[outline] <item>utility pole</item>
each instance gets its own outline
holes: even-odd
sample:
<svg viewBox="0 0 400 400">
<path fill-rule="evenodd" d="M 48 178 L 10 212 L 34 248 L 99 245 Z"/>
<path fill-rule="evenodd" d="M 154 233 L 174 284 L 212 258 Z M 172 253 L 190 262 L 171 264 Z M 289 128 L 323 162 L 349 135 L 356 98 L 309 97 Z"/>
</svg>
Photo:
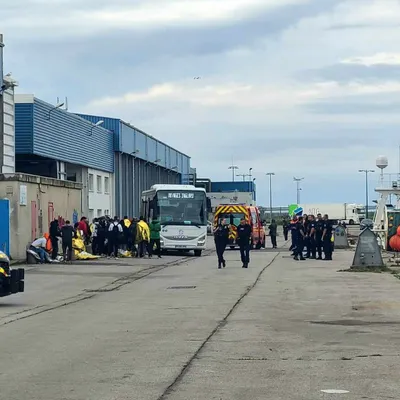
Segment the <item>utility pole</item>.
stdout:
<svg viewBox="0 0 400 400">
<path fill-rule="evenodd" d="M 232 165 L 227 169 L 232 170 L 232 182 L 236 181 L 235 180 L 235 171 L 239 169 L 239 167 L 235 165 Z"/>
<path fill-rule="evenodd" d="M 365 197 L 366 201 L 365 210 L 365 219 L 368 219 L 369 207 L 368 209 L 369 197 L 369 190 L 368 179 L 368 175 L 369 173 L 373 173 L 375 172 L 374 170 L 362 169 L 358 171 L 361 173 L 365 173 Z"/>
<path fill-rule="evenodd" d="M 4 159 L 3 149 L 4 151 L 4 97 L 5 87 L 3 77 L 4 77 L 3 64 L 3 51 L 4 45 L 3 40 L 3 36 L 0 32 L 0 146 L 1 144 L 0 155 L 1 160 L 0 163 L 0 173 L 4 172 L 3 171 Z"/>
<path fill-rule="evenodd" d="M 270 172 L 265 174 L 268 176 L 269 176 L 269 193 L 270 217 L 270 222 L 272 222 L 272 216 L 273 214 L 272 209 L 273 211 L 272 204 L 272 176 L 276 175 L 274 174 L 276 173 Z"/>
<path fill-rule="evenodd" d="M 303 178 L 298 178 L 294 177 L 293 179 L 296 183 L 297 195 L 297 205 L 300 205 L 300 190 L 301 192 L 300 183 L 301 181 L 305 179 Z"/>
</svg>

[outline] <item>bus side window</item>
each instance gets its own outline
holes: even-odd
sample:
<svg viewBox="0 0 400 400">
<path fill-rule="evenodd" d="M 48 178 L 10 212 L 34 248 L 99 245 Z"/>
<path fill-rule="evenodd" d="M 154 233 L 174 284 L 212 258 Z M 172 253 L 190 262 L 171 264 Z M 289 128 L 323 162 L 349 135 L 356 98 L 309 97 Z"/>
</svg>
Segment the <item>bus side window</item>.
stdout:
<svg viewBox="0 0 400 400">
<path fill-rule="evenodd" d="M 155 210 L 154 209 L 155 203 L 154 199 L 152 200 L 149 199 L 148 219 L 148 222 L 152 221 L 155 214 Z"/>
<path fill-rule="evenodd" d="M 147 214 L 147 202 L 146 200 L 142 200 L 141 215 L 142 216 L 146 216 Z"/>
</svg>

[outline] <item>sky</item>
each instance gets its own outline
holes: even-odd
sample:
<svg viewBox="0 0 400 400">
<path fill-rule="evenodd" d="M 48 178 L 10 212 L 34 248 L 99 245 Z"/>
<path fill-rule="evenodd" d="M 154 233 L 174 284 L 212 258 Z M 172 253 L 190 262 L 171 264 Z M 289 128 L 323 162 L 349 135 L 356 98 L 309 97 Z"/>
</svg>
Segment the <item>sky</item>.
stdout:
<svg viewBox="0 0 400 400">
<path fill-rule="evenodd" d="M 374 191 L 378 179 L 377 156 L 388 156 L 389 165 L 385 172 L 395 174 L 399 172 L 400 115 L 400 0 L 113 0 L 13 0 L 2 6 L 0 30 L 5 38 L 5 73 L 10 72 L 19 83 L 18 93 L 30 93 L 51 103 L 68 95 L 70 111 L 121 118 L 192 157 L 191 163 L 200 176 L 219 181 L 233 179 L 228 167 L 233 164 L 239 167 L 238 174 L 247 174 L 251 167 L 256 180 L 258 204 L 269 205 L 269 172 L 275 173 L 272 180 L 273 205 L 285 205 L 296 202 L 296 184 L 292 177 L 302 178 L 300 203 L 355 202 L 365 204 L 365 174 L 359 173 L 360 169 L 376 170 L 369 177 L 370 199 L 376 198 Z"/>
</svg>

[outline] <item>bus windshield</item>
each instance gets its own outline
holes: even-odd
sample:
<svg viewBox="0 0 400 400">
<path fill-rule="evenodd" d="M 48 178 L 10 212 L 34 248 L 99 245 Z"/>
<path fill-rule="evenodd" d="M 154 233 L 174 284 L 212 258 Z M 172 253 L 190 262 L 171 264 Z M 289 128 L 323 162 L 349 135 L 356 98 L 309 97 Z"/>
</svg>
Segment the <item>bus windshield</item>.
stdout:
<svg viewBox="0 0 400 400">
<path fill-rule="evenodd" d="M 161 224 L 166 225 L 184 225 L 207 226 L 207 211 L 206 196 L 205 192 L 197 191 L 158 191 L 156 195 L 156 208 L 155 213 L 160 220 Z"/>
</svg>

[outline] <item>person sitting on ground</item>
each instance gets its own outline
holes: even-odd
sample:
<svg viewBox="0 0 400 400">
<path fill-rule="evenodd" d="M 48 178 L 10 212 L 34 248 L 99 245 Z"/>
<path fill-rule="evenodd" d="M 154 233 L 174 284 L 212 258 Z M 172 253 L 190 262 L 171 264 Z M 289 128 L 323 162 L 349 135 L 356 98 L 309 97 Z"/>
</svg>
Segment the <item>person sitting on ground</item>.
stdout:
<svg viewBox="0 0 400 400">
<path fill-rule="evenodd" d="M 47 238 L 44 236 L 34 240 L 31 244 L 29 248 L 35 252 L 40 258 L 40 263 L 43 264 L 46 262 L 46 254 Z"/>
</svg>

